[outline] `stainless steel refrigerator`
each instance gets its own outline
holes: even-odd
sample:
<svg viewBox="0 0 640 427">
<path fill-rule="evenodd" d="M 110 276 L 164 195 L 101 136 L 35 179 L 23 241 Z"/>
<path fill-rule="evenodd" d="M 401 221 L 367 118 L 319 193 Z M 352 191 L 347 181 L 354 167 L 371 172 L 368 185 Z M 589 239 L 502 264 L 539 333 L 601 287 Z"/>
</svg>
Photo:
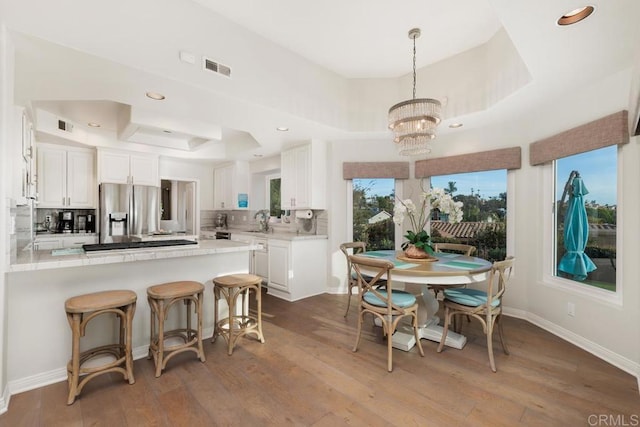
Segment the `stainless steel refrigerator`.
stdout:
<svg viewBox="0 0 640 427">
<path fill-rule="evenodd" d="M 99 185 L 99 222 L 100 226 L 99 239 L 100 243 L 124 242 L 140 240 L 144 236 L 158 231 L 160 215 L 159 203 L 160 191 L 159 187 L 124 184 L 116 184 L 104 183 Z"/>
</svg>

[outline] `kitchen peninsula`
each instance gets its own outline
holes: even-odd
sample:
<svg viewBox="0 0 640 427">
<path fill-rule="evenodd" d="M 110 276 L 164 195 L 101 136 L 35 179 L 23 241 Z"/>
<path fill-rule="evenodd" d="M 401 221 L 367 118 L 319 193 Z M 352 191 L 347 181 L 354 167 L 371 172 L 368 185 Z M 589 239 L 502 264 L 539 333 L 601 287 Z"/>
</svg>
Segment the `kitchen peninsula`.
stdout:
<svg viewBox="0 0 640 427">
<path fill-rule="evenodd" d="M 65 380 L 67 362 L 70 354 L 71 336 L 64 311 L 64 301 L 71 296 L 104 290 L 127 289 L 136 292 L 138 298 L 133 327 L 133 352 L 136 359 L 146 357 L 149 343 L 149 323 L 150 313 L 145 290 L 151 285 L 180 280 L 194 280 L 205 284 L 203 312 L 203 332 L 205 337 L 211 335 L 213 330 L 213 299 L 211 279 L 217 276 L 248 271 L 249 258 L 254 245 L 226 240 L 205 240 L 193 245 L 145 249 L 116 250 L 90 253 L 68 251 L 66 255 L 52 255 L 52 251 L 22 251 L 12 263 L 7 278 L 8 308 L 7 343 L 7 375 L 13 393 Z M 115 321 L 112 317 L 104 316 L 93 321 L 84 345 L 99 345 L 116 331 L 109 322 Z"/>
</svg>

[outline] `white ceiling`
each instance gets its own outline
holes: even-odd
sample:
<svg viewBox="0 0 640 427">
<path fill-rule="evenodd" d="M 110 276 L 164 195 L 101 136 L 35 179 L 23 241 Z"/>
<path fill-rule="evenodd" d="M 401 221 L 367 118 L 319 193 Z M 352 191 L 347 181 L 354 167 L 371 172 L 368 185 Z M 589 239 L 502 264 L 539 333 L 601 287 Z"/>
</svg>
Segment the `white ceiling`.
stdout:
<svg viewBox="0 0 640 427">
<path fill-rule="evenodd" d="M 229 1 L 225 0 L 194 0 L 217 13 L 263 37 L 347 78 L 384 78 L 401 76 L 412 70 L 412 42 L 408 37 L 408 31 L 412 28 L 421 28 L 422 36 L 416 40 L 417 62 L 418 69 L 485 43 L 502 26 L 488 0 L 451 0 L 447 1 L 417 0 L 392 1 L 386 0 L 324 0 L 315 2 L 295 0 L 264 1 L 260 0 Z"/>
<path fill-rule="evenodd" d="M 98 6 L 67 0 L 52 4 L 43 0 L 14 0 L 3 10 L 7 25 L 16 35 L 16 103 L 39 107 L 82 125 L 90 121 L 102 123 L 101 131 L 117 131 L 123 105 L 157 121 L 137 125 L 150 136 L 168 129 L 194 150 L 164 150 L 165 155 L 204 159 L 253 159 L 255 155 L 269 156 L 296 142 L 315 138 L 332 139 L 392 138 L 385 125 L 387 108 L 411 95 L 412 42 L 407 35 L 409 28 L 420 27 L 423 35 L 417 40 L 418 95 L 440 98 L 445 104 L 445 120 L 439 129 L 439 138 L 493 124 L 506 125 L 600 80 L 612 78 L 636 65 L 636 72 L 622 74 L 621 88 L 629 87 L 625 109 L 638 105 L 639 31 L 640 2 L 633 0 L 593 0 L 596 11 L 589 19 L 568 28 L 554 24 L 561 14 L 582 5 L 578 0 L 543 0 L 527 3 L 504 0 L 399 0 L 324 0 L 318 3 L 298 0 L 246 0 L 233 2 L 220 0 L 115 0 Z M 198 67 L 203 55 L 232 67 L 232 79 L 212 75 Z M 168 98 L 160 103 L 143 98 L 146 90 L 162 91 Z M 594 115 L 619 106 L 594 103 L 586 114 Z M 195 66 L 178 60 L 181 50 L 196 56 Z M 568 122 L 559 119 L 558 123 L 541 123 L 542 134 Z M 462 130 L 448 129 L 448 123 L 464 122 Z M 276 132 L 276 126 L 289 126 L 290 132 Z M 38 7 L 38 16 L 29 12 Z"/>
</svg>

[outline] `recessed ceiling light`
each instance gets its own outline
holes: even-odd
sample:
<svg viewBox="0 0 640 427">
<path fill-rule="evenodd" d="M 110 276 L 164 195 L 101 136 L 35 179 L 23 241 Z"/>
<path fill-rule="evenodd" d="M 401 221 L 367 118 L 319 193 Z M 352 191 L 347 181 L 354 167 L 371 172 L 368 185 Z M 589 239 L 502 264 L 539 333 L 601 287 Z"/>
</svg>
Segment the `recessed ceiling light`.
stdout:
<svg viewBox="0 0 640 427">
<path fill-rule="evenodd" d="M 449 125 L 449 128 L 459 128 L 463 126 L 463 124 L 461 123 L 453 123 Z"/>
<path fill-rule="evenodd" d="M 102 126 L 98 123 L 90 122 L 86 124 L 90 127 L 92 127 L 97 128 Z"/>
<path fill-rule="evenodd" d="M 169 130 L 163 130 L 164 133 L 170 134 L 173 133 Z"/>
<path fill-rule="evenodd" d="M 586 18 L 592 14 L 594 10 L 594 6 L 586 6 L 579 8 L 575 9 L 566 13 L 558 19 L 557 24 L 562 26 L 571 25 L 581 21 Z"/>
<path fill-rule="evenodd" d="M 290 130 L 289 129 L 288 127 L 287 127 L 282 126 L 280 127 L 275 128 L 279 131 L 285 132 Z"/>
<path fill-rule="evenodd" d="M 165 96 L 159 93 L 155 92 L 146 92 L 146 96 L 151 99 L 156 100 L 164 100 L 165 98 Z"/>
<path fill-rule="evenodd" d="M 261 158 L 264 156 L 261 154 L 254 154 L 253 156 L 257 158 Z"/>
</svg>

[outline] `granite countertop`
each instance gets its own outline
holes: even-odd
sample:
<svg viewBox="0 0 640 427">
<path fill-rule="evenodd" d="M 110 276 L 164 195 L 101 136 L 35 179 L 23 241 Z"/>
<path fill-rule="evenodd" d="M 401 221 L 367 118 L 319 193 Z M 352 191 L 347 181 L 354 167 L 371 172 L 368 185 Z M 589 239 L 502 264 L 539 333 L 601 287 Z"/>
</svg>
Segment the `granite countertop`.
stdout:
<svg viewBox="0 0 640 427">
<path fill-rule="evenodd" d="M 327 239 L 328 235 L 318 234 L 310 234 L 279 230 L 276 228 L 272 231 L 266 232 L 254 231 L 246 229 L 229 227 L 228 229 L 219 231 L 226 231 L 232 234 L 237 234 L 251 236 L 258 238 L 274 239 L 279 240 L 308 240 Z M 203 227 L 202 231 L 216 231 L 214 228 L 208 229 Z"/>
<path fill-rule="evenodd" d="M 130 262 L 215 254 L 220 253 L 239 252 L 257 249 L 256 245 L 227 240 L 200 240 L 197 245 L 172 246 L 158 247 L 147 249 L 132 249 L 99 251 L 86 253 L 81 249 L 74 248 L 54 250 L 24 250 L 17 254 L 17 258 L 9 267 L 9 272 L 30 271 L 104 264 Z"/>
</svg>

